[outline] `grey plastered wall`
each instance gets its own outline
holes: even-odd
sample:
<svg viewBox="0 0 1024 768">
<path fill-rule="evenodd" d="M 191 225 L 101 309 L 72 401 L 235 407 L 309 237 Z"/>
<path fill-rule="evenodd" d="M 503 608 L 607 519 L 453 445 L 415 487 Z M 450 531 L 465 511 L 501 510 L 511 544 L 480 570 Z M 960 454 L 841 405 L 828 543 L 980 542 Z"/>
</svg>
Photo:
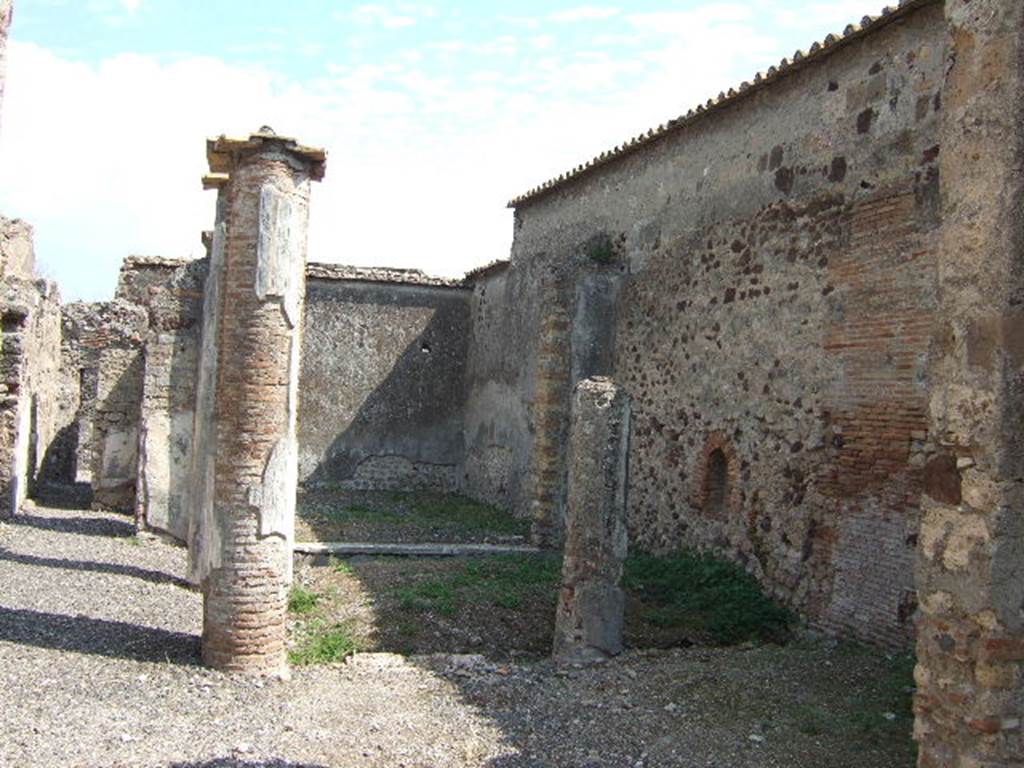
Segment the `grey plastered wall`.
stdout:
<svg viewBox="0 0 1024 768">
<path fill-rule="evenodd" d="M 614 374 L 635 399 L 630 498 L 631 537 L 642 547 L 663 550 L 685 543 L 726 553 L 744 563 L 772 591 L 828 629 L 898 643 L 910 633 L 914 605 L 912 565 L 928 395 L 927 360 L 934 310 L 939 91 L 943 76 L 945 29 L 941 4 L 922 2 L 868 33 L 635 150 L 517 205 L 512 267 L 504 277 L 510 310 L 531 316 L 504 320 L 505 327 L 526 329 L 506 337 L 519 370 L 490 373 L 471 387 L 471 394 L 502 386 L 533 413 L 541 308 L 513 286 L 529 283 L 539 296 L 544 275 L 562 272 L 573 285 L 563 298 L 575 323 L 584 316 L 588 261 L 614 261 L 629 269 L 612 335 Z M 728 457 L 729 483 L 723 510 L 708 508 L 708 463 L 716 449 Z M 563 357 L 570 371 L 588 357 L 572 350 Z"/>
<path fill-rule="evenodd" d="M 311 274 L 308 281 L 299 393 L 299 470 L 300 482 L 334 484 L 352 488 L 393 489 L 430 488 L 452 490 L 458 486 L 463 454 L 462 418 L 465 396 L 464 379 L 469 320 L 469 290 L 456 286 L 317 277 Z"/>
</svg>

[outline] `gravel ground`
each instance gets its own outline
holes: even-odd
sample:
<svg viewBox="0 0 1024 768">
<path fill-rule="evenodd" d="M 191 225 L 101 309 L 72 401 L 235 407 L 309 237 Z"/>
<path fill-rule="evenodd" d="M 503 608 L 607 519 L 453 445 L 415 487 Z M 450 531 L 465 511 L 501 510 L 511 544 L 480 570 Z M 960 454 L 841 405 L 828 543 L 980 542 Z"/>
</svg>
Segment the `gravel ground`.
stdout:
<svg viewBox="0 0 1024 768">
<path fill-rule="evenodd" d="M 842 670 L 834 667 L 828 646 L 734 650 L 693 649 L 630 653 L 604 666 L 562 670 L 549 663 L 499 664 L 479 656 L 359 654 L 342 666 L 297 668 L 289 682 L 233 678 L 200 668 L 197 658 L 201 600 L 176 577 L 184 571 L 185 551 L 157 541 L 135 539 L 126 519 L 104 513 L 36 507 L 0 529 L 0 707 L 0 766 L 173 766 L 177 768 L 404 767 L 601 768 L 676 766 L 691 768 L 804 767 L 910 768 L 910 752 L 874 746 L 856 734 L 843 711 L 822 709 L 820 697 L 835 689 L 848 693 L 867 663 L 848 660 Z M 816 719 L 810 729 L 800 718 L 814 710 Z"/>
</svg>

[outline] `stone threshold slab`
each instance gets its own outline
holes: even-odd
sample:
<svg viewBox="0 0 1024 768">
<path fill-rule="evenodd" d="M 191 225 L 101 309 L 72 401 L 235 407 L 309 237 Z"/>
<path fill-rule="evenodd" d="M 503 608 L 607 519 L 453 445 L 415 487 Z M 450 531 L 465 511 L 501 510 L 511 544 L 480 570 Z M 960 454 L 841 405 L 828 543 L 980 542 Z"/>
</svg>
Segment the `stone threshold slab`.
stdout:
<svg viewBox="0 0 1024 768">
<path fill-rule="evenodd" d="M 526 554 L 540 554 L 543 550 L 532 546 L 518 545 L 449 543 L 400 543 L 348 542 L 326 542 L 320 543 L 298 542 L 293 547 L 295 554 L 348 556 L 359 555 L 421 556 L 439 557 Z"/>
</svg>

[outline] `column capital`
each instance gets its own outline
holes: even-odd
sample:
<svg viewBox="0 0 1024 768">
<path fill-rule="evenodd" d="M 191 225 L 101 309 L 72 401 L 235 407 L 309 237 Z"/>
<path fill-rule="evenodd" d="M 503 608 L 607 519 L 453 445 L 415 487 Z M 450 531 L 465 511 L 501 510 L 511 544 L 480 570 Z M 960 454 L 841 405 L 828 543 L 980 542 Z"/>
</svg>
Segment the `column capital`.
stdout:
<svg viewBox="0 0 1024 768">
<path fill-rule="evenodd" d="M 230 174 L 240 160 L 248 155 L 269 151 L 277 151 L 309 169 L 310 178 L 319 182 L 324 177 L 326 165 L 326 153 L 324 149 L 311 147 L 300 144 L 294 138 L 277 135 L 271 128 L 265 126 L 247 138 L 230 138 L 224 135 L 207 140 L 207 157 L 211 174 Z"/>
</svg>

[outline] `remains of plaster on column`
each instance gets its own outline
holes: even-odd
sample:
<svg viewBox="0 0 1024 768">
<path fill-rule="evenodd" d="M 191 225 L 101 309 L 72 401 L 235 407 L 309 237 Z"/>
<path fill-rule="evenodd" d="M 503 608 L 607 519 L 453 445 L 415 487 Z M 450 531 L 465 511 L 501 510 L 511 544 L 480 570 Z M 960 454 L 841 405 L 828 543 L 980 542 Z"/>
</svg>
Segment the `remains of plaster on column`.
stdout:
<svg viewBox="0 0 1024 768">
<path fill-rule="evenodd" d="M 295 328 L 298 322 L 299 286 L 293 276 L 304 266 L 304 254 L 300 239 L 303 228 L 300 219 L 303 213 L 301 205 L 296 205 L 294 200 L 271 184 L 265 184 L 260 190 L 259 213 L 259 234 L 257 244 L 257 266 L 255 292 L 260 300 L 274 297 L 281 298 L 282 310 L 289 327 Z"/>
<path fill-rule="evenodd" d="M 203 582 L 213 570 L 221 566 L 221 537 L 213 510 L 214 466 L 217 438 L 213 399 L 217 367 L 217 351 L 218 307 L 220 291 L 220 274 L 223 263 L 227 224 L 218 220 L 214 229 L 209 271 L 204 299 L 202 335 L 193 429 L 191 482 L 188 489 L 185 503 L 189 513 L 189 581 L 198 584 Z"/>
<path fill-rule="evenodd" d="M 260 524 L 260 536 L 279 535 L 287 541 L 291 540 L 291 529 L 294 523 L 293 509 L 295 502 L 294 491 L 290 495 L 287 490 L 296 488 L 298 474 L 296 442 L 293 434 L 289 434 L 277 441 L 267 460 L 262 477 L 261 493 L 259 494 Z"/>
</svg>

